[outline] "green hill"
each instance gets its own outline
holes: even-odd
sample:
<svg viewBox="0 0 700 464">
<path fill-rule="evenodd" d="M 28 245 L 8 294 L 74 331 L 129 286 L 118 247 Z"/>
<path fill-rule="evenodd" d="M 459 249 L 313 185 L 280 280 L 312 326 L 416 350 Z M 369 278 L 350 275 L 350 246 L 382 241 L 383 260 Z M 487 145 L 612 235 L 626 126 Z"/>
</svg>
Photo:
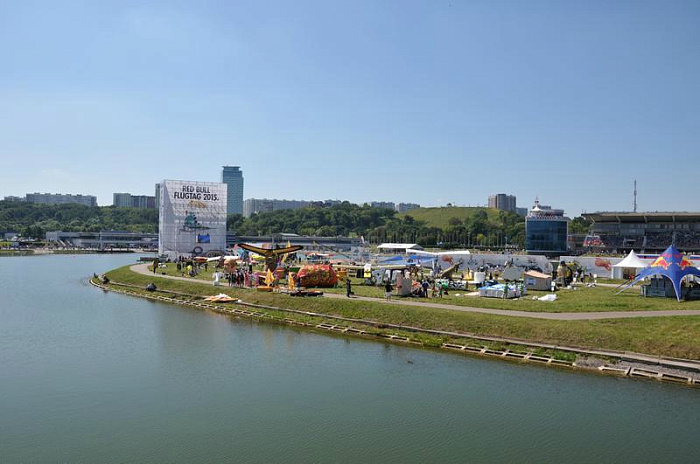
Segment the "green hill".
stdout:
<svg viewBox="0 0 700 464">
<path fill-rule="evenodd" d="M 425 221 L 427 226 L 432 227 L 437 227 L 443 229 L 450 225 L 450 219 L 456 218 L 463 222 L 470 222 L 471 220 L 478 211 L 485 211 L 488 218 L 488 222 L 496 222 L 499 217 L 499 210 L 491 208 L 479 207 L 464 207 L 453 206 L 449 207 L 436 207 L 420 208 L 397 214 L 398 219 L 406 216 L 410 216 L 419 221 Z"/>
</svg>

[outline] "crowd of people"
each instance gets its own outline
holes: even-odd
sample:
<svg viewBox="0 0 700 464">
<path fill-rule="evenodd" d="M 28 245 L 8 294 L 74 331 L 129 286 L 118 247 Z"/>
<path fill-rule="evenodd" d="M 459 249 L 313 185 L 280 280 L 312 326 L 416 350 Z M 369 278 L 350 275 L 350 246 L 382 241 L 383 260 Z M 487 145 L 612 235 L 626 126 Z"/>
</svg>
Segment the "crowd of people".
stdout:
<svg viewBox="0 0 700 464">
<path fill-rule="evenodd" d="M 234 287 L 245 288 L 251 286 L 251 272 L 247 269 L 238 269 L 238 268 L 228 272 L 226 272 L 224 276 L 228 283 L 228 287 Z"/>
<path fill-rule="evenodd" d="M 602 234 L 591 238 L 587 237 L 584 243 L 584 247 L 599 248 L 601 252 L 607 252 L 611 253 L 617 250 L 625 249 L 648 250 L 646 251 L 666 249 L 672 242 L 678 248 L 687 252 L 700 251 L 700 231 L 690 230 L 676 230 L 647 231 L 644 236 L 623 236 L 615 234 Z"/>
<path fill-rule="evenodd" d="M 215 264 L 216 272 L 221 273 L 215 276 L 216 281 L 223 280 L 228 283 L 228 287 L 250 287 L 258 284 L 257 274 L 253 274 L 253 268 L 252 264 L 246 264 L 244 267 L 226 268 L 223 258 Z M 175 265 L 178 273 L 183 277 L 195 277 L 203 271 L 208 272 L 210 264 L 208 261 L 199 262 L 191 258 L 180 256 L 175 260 Z M 165 263 L 160 263 L 157 257 L 153 263 L 152 267 L 154 275 L 159 269 L 166 267 Z"/>
</svg>

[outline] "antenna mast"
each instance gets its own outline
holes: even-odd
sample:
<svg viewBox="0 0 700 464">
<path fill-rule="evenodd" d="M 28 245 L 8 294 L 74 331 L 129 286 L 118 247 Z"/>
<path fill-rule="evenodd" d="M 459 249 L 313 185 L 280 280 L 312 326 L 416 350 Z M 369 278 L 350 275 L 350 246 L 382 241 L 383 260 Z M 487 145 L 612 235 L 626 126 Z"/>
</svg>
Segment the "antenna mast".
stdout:
<svg viewBox="0 0 700 464">
<path fill-rule="evenodd" d="M 637 211 L 637 182 L 635 178 L 634 183 L 634 195 L 633 208 L 633 212 L 636 213 Z"/>
</svg>

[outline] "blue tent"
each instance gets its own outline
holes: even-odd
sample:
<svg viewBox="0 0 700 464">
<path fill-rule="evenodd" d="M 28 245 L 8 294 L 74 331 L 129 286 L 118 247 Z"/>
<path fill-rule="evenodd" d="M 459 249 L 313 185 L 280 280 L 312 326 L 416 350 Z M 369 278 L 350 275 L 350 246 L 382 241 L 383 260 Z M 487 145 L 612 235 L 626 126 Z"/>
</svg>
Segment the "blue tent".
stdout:
<svg viewBox="0 0 700 464">
<path fill-rule="evenodd" d="M 675 246 L 671 245 L 647 268 L 643 269 L 636 275 L 634 280 L 626 286 L 623 290 L 631 286 L 644 278 L 659 275 L 666 277 L 672 282 L 678 301 L 680 301 L 681 295 L 681 282 L 684 277 L 688 275 L 700 276 L 700 270 L 693 266 L 692 262 L 679 252 Z"/>
</svg>

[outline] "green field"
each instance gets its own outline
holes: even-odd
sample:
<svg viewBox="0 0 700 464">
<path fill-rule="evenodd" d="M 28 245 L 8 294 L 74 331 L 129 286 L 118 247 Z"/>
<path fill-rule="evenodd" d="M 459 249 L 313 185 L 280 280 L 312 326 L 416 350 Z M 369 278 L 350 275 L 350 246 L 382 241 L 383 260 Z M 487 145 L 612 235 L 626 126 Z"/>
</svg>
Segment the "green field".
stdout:
<svg viewBox="0 0 700 464">
<path fill-rule="evenodd" d="M 468 296 L 465 294 L 476 290 L 472 287 L 467 291 L 452 290 L 441 298 L 411 298 L 412 302 L 437 303 L 473 307 L 538 312 L 560 313 L 565 312 L 597 312 L 682 310 L 700 309 L 700 301 L 681 302 L 668 298 L 645 298 L 641 296 L 639 287 L 634 287 L 618 295 L 616 289 L 611 287 L 599 287 L 591 288 L 583 286 L 572 290 L 562 289 L 557 292 L 558 301 L 552 302 L 535 301 L 532 297 L 539 297 L 550 292 L 530 292 L 523 298 L 506 300 Z M 362 286 L 362 280 L 352 278 L 352 289 L 356 296 L 384 298 L 383 286 Z M 202 271 L 193 279 L 212 282 L 213 266 L 207 271 Z M 171 262 L 166 269 L 159 269 L 158 273 L 174 276 L 182 276 Z M 346 294 L 342 282 L 335 288 L 325 288 L 321 290 L 329 293 Z"/>
<path fill-rule="evenodd" d="M 111 281 L 144 287 L 152 281 L 160 288 L 196 295 L 209 295 L 223 291 L 247 302 L 315 312 L 346 317 L 367 319 L 382 323 L 409 325 L 424 328 L 494 336 L 509 337 L 532 341 L 591 348 L 600 348 L 695 359 L 700 359 L 700 317 L 694 316 L 583 321 L 554 321 L 471 313 L 443 309 L 368 302 L 350 299 L 296 298 L 283 294 L 264 293 L 248 289 L 233 289 L 203 285 L 196 282 L 177 281 L 167 278 L 139 275 L 125 267 L 107 273 Z"/>
<path fill-rule="evenodd" d="M 417 220 L 426 222 L 428 226 L 444 229 L 448 227 L 450 219 L 455 218 L 459 219 L 463 221 L 467 218 L 471 219 L 474 214 L 480 210 L 485 210 L 487 214 L 489 222 L 496 221 L 499 214 L 499 210 L 490 208 L 476 207 L 460 207 L 455 206 L 451 207 L 436 207 L 420 208 L 397 214 L 398 219 L 406 216 L 410 216 Z"/>
<path fill-rule="evenodd" d="M 532 297 L 540 297 L 551 292 L 532 291 L 522 298 L 505 300 L 492 298 L 483 298 L 471 296 L 467 296 L 465 291 L 451 290 L 441 298 L 411 298 L 412 301 L 431 302 L 463 306 L 536 312 L 550 312 L 554 313 L 571 312 L 599 312 L 683 310 L 700 309 L 700 301 L 678 302 L 674 299 L 666 298 L 645 298 L 641 296 L 639 287 L 636 286 L 616 296 L 617 289 L 609 287 L 577 287 L 573 290 L 562 289 L 556 292 L 558 300 L 554 302 L 547 302 L 535 301 Z M 383 287 L 376 287 L 359 285 L 360 281 L 356 279 L 357 285 L 352 286 L 353 291 L 356 295 L 380 298 L 384 297 Z M 345 294 L 345 288 L 323 289 L 328 292 Z M 470 288 L 469 292 L 474 292 L 475 288 Z"/>
</svg>

